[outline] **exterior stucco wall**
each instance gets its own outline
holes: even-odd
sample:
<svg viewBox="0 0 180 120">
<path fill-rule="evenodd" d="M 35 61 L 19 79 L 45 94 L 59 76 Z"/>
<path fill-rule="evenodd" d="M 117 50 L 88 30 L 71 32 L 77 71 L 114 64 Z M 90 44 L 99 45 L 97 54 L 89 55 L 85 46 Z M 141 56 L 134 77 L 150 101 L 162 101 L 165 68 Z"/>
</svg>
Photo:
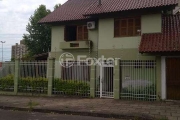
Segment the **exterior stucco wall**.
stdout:
<svg viewBox="0 0 180 120">
<path fill-rule="evenodd" d="M 60 42 L 64 41 L 64 26 L 53 26 L 51 30 L 52 30 L 51 34 L 52 32 L 51 45 L 51 52 L 60 51 L 61 51 L 59 48 Z"/>
<path fill-rule="evenodd" d="M 149 15 L 144 15 L 140 18 L 142 19 L 141 25 L 142 23 L 142 30 L 141 28 L 142 32 L 143 33 L 156 33 L 161 32 L 162 24 L 162 19 L 161 14 L 151 14 Z"/>
</svg>

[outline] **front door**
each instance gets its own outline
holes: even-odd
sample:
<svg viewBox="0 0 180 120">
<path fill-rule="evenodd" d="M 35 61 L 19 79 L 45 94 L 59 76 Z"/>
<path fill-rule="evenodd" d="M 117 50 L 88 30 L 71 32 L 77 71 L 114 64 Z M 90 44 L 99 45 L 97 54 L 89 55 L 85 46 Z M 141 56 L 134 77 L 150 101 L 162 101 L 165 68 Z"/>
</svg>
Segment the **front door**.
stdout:
<svg viewBox="0 0 180 120">
<path fill-rule="evenodd" d="M 167 58 L 166 61 L 166 75 L 167 83 L 166 81 L 167 89 L 167 99 L 172 100 L 180 100 L 180 58 Z"/>
</svg>

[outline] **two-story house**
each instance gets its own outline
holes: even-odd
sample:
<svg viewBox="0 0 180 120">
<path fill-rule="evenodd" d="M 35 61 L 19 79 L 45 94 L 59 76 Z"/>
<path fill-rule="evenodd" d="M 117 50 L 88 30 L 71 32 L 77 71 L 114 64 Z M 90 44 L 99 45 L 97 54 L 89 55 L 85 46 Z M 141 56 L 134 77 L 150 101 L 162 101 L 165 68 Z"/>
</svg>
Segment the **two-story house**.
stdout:
<svg viewBox="0 0 180 120">
<path fill-rule="evenodd" d="M 180 99 L 180 75 L 178 71 L 180 71 L 180 58 L 178 58 L 180 51 L 180 19 L 179 15 L 173 15 L 173 11 L 178 4 L 179 0 L 69 0 L 56 10 L 45 17 L 38 23 L 52 25 L 51 51 L 49 56 L 56 58 L 55 73 L 55 77 L 72 79 L 74 77 L 66 72 L 71 71 L 75 75 L 80 76 L 80 72 L 75 73 L 74 69 L 68 70 L 60 66 L 59 61 L 59 57 L 64 53 L 71 53 L 74 57 L 76 62 L 79 55 L 85 55 L 92 58 L 99 58 L 103 56 L 106 58 L 119 58 L 119 62 L 118 67 L 106 66 L 104 68 L 96 67 L 96 85 L 100 86 L 101 97 L 106 96 L 117 98 L 122 97 L 133 99 L 136 98 L 147 97 L 150 99 L 171 99 L 175 100 Z M 82 71 L 83 79 L 89 79 L 89 72 L 88 68 Z"/>
</svg>

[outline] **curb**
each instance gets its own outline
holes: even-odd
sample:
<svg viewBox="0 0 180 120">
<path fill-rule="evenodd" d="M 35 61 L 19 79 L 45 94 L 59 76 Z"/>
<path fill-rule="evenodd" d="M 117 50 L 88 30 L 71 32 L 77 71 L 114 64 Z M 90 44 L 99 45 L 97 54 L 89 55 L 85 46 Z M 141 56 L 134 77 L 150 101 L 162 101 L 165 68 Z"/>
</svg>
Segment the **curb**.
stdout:
<svg viewBox="0 0 180 120">
<path fill-rule="evenodd" d="M 5 110 L 10 110 L 25 111 L 35 112 L 44 113 L 54 113 L 61 114 L 74 115 L 87 116 L 96 117 L 109 118 L 120 119 L 135 120 L 154 120 L 154 118 L 147 115 L 131 115 L 115 114 L 100 113 L 94 112 L 84 112 L 72 111 L 56 110 L 40 109 L 35 109 L 37 108 L 32 109 L 28 108 L 10 107 L 6 106 L 0 106 L 0 109 Z"/>
</svg>

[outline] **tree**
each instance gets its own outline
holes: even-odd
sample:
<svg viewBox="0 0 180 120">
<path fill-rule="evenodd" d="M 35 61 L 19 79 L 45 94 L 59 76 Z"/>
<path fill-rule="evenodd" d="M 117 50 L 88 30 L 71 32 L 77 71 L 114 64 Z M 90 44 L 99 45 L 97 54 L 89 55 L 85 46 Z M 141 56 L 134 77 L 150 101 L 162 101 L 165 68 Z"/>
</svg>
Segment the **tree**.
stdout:
<svg viewBox="0 0 180 120">
<path fill-rule="evenodd" d="M 54 10 L 55 10 L 61 6 L 61 4 L 57 4 L 54 6 Z"/>
<path fill-rule="evenodd" d="M 39 20 L 43 18 L 50 13 L 51 13 L 51 11 L 47 9 L 45 5 L 40 5 L 35 11 L 33 15 L 29 18 L 29 22 L 27 26 L 26 25 L 26 30 L 28 33 L 29 34 L 24 34 L 23 37 L 25 41 L 25 45 L 27 46 L 29 53 L 30 57 L 31 56 L 38 54 L 45 53 L 49 51 L 51 46 L 51 29 L 49 25 L 39 24 L 38 23 Z"/>
</svg>

